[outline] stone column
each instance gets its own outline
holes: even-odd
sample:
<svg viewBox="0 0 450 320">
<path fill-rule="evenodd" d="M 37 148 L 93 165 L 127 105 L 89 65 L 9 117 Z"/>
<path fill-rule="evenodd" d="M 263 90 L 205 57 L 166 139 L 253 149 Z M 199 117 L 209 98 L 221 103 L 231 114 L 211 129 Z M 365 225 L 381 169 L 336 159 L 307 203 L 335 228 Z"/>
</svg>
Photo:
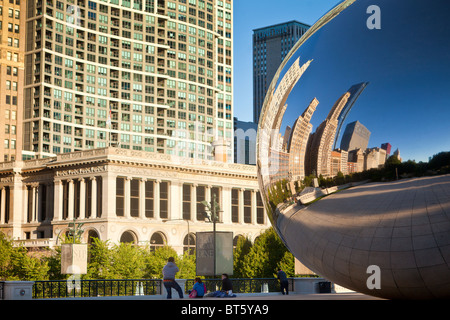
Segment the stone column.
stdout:
<svg viewBox="0 0 450 320">
<path fill-rule="evenodd" d="M 102 201 L 102 218 L 110 219 L 111 218 L 116 218 L 116 179 L 116 175 L 113 173 L 108 171 L 106 174 L 102 175 L 102 193 L 103 191 L 102 199 L 98 199 L 98 201 Z M 108 170 L 110 169 L 108 166 Z"/>
<path fill-rule="evenodd" d="M 232 221 L 231 215 L 232 213 L 231 199 L 232 193 L 232 188 L 225 185 L 222 189 L 222 211 L 223 211 L 222 215 L 222 219 L 223 223 L 231 223 Z"/>
<path fill-rule="evenodd" d="M 96 177 L 90 177 L 91 185 L 91 214 L 90 218 L 92 219 L 96 219 L 97 217 L 97 182 Z M 101 199 L 98 201 L 102 201 Z"/>
<path fill-rule="evenodd" d="M 155 219 L 159 220 L 161 219 L 160 214 L 160 186 L 161 180 L 156 180 L 154 183 L 154 215 Z"/>
<path fill-rule="evenodd" d="M 72 179 L 69 179 L 68 182 L 68 215 L 67 220 L 71 221 L 74 217 L 74 184 Z"/>
<path fill-rule="evenodd" d="M 31 210 L 32 214 L 31 221 L 33 223 L 37 222 L 37 209 L 38 211 L 37 204 L 37 187 L 34 183 L 31 187 L 30 191 L 32 192 L 32 199 L 31 203 L 32 207 Z"/>
<path fill-rule="evenodd" d="M 85 182 L 84 178 L 79 178 L 80 188 L 79 207 L 79 219 L 84 219 L 86 218 L 85 209 L 86 203 L 85 205 L 86 199 L 85 195 L 86 191 L 85 186 Z"/>
<path fill-rule="evenodd" d="M 1 191 L 0 216 L 0 224 L 5 224 L 6 222 L 6 191 L 5 187 L 3 187 L 2 186 Z"/>
<path fill-rule="evenodd" d="M 191 203 L 190 208 L 191 216 L 191 220 L 195 222 L 198 221 L 197 216 L 197 184 L 193 184 L 192 186 L 191 184 L 191 194 L 190 192 L 191 198 Z"/>
<path fill-rule="evenodd" d="M 242 188 L 240 189 L 239 190 L 239 195 L 238 193 L 239 203 L 239 211 L 238 209 L 239 214 L 238 223 L 243 224 L 244 222 L 244 190 L 246 190 Z"/>
<path fill-rule="evenodd" d="M 168 219 L 181 219 L 183 218 L 182 213 L 182 205 L 183 201 L 182 194 L 182 183 L 178 181 L 171 181 L 168 186 L 169 192 L 169 198 L 168 205 L 169 203 L 168 213 L 169 211 Z"/>
<path fill-rule="evenodd" d="M 58 221 L 62 219 L 63 198 L 63 188 L 62 181 L 60 180 L 55 180 L 54 183 L 54 206 L 53 204 L 54 211 L 53 209 L 54 214 L 53 219 L 54 221 Z M 31 193 L 31 188 L 30 191 Z"/>
<path fill-rule="evenodd" d="M 252 190 L 251 193 L 251 223 L 255 225 L 257 224 L 257 203 L 256 194 L 256 190 Z"/>
</svg>

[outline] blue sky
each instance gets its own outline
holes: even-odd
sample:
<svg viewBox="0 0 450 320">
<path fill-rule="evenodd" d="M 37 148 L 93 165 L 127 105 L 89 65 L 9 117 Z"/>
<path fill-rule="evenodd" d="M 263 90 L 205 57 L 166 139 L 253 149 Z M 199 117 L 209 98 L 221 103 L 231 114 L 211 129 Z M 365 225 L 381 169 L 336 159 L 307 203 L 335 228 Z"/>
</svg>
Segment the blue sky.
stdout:
<svg viewBox="0 0 450 320">
<path fill-rule="evenodd" d="M 336 5 L 340 1 L 336 0 L 280 0 L 276 1 L 270 0 L 234 0 L 234 68 L 235 72 L 234 77 L 234 115 L 243 121 L 252 121 L 253 117 L 253 103 L 252 56 L 252 39 L 253 29 L 267 26 L 292 20 L 296 20 L 311 25 L 315 23 L 318 19 Z"/>
<path fill-rule="evenodd" d="M 380 147 L 381 143 L 390 142 L 394 149 L 400 149 L 403 160 L 427 161 L 429 157 L 441 151 L 450 151 L 450 54 L 450 28 L 447 15 L 450 9 L 449 0 L 434 0 L 430 2 L 411 2 L 407 0 L 358 0 L 329 24 L 320 30 L 299 49 L 294 57 L 301 56 L 301 65 L 310 59 L 314 61 L 297 84 L 287 101 L 288 107 L 283 119 L 282 129 L 287 125 L 292 126 L 296 118 L 304 111 L 311 100 L 316 96 L 320 103 L 311 122 L 314 126 L 313 131 L 324 120 L 335 101 L 353 85 L 365 81 L 370 83 L 353 108 L 344 124 L 358 120 L 372 132 L 368 147 Z M 234 114 L 242 121 L 252 121 L 252 29 L 292 20 L 297 20 L 311 25 L 341 1 L 319 0 L 285 0 L 273 1 L 235 0 L 234 17 Z M 382 29 L 374 31 L 367 28 L 366 21 L 369 16 L 365 10 L 373 3 L 381 8 Z M 292 66 L 290 61 L 284 70 Z"/>
</svg>

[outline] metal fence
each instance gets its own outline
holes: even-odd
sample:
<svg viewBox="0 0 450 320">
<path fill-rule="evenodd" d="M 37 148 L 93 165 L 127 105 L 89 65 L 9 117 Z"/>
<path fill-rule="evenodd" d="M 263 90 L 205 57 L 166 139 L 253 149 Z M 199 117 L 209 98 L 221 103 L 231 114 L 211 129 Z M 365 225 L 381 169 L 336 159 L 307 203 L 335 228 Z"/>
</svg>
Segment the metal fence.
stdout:
<svg viewBox="0 0 450 320">
<path fill-rule="evenodd" d="M 162 281 L 158 279 L 108 280 L 63 280 L 35 281 L 33 289 L 33 298 L 56 298 L 79 297 L 95 297 L 118 296 L 147 295 L 158 295 L 162 293 Z"/>
<path fill-rule="evenodd" d="M 143 295 L 162 295 L 162 280 L 158 279 L 128 279 L 118 280 L 114 279 L 108 280 L 90 280 L 74 279 L 72 280 L 59 280 L 35 281 L 33 288 L 33 298 L 62 298 L 124 296 Z M 231 279 L 233 286 L 233 293 L 257 293 L 280 292 L 280 285 L 278 280 L 274 278 L 258 278 L 252 279 Z M 202 279 L 206 286 L 208 292 L 213 292 L 221 289 L 222 283 L 222 279 Z M 195 282 L 195 279 L 187 279 L 185 285 L 185 293 L 192 289 Z M 289 285 L 289 291 L 293 291 L 294 287 L 294 279 L 288 279 Z M 2 296 L 2 284 L 0 281 L 0 300 Z"/>
<path fill-rule="evenodd" d="M 236 278 L 231 280 L 233 285 L 233 293 L 258 293 L 279 292 L 281 291 L 280 284 L 278 280 L 274 278 L 246 278 L 240 279 Z M 222 280 L 218 279 L 202 279 L 206 286 L 208 292 L 213 292 L 221 289 L 222 285 Z M 195 282 L 196 281 L 192 279 L 188 279 L 185 286 L 186 291 L 192 288 Z M 294 279 L 288 279 L 289 286 L 288 287 L 289 291 L 293 291 L 294 287 Z"/>
<path fill-rule="evenodd" d="M 4 298 L 4 282 L 1 282 L 0 280 L 0 300 L 3 300 Z"/>
</svg>

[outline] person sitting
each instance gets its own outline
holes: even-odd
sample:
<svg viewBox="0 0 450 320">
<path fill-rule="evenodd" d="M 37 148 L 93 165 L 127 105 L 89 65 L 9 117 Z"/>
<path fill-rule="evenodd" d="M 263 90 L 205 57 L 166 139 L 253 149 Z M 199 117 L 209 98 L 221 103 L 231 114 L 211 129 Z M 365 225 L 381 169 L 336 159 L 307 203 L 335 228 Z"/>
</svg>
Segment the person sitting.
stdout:
<svg viewBox="0 0 450 320">
<path fill-rule="evenodd" d="M 189 291 L 189 297 L 192 298 L 203 298 L 206 292 L 206 287 L 205 285 L 199 277 L 195 278 L 195 283 L 192 290 Z"/>
</svg>

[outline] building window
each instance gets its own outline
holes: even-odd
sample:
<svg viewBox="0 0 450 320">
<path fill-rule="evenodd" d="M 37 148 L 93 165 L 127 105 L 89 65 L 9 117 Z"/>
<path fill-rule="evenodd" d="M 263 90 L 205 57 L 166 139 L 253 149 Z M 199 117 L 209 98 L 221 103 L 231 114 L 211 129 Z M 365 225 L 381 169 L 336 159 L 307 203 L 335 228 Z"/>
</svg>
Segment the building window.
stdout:
<svg viewBox="0 0 450 320">
<path fill-rule="evenodd" d="M 244 223 L 252 223 L 251 210 L 252 212 L 252 202 L 251 200 L 252 196 L 252 192 L 249 190 L 245 190 L 244 193 Z"/>
<path fill-rule="evenodd" d="M 121 177 L 117 177 L 116 180 L 116 215 L 119 216 L 124 216 L 124 183 L 125 179 Z"/>
<path fill-rule="evenodd" d="M 169 183 L 167 182 L 161 182 L 160 185 L 160 218 L 163 219 L 167 219 L 168 217 L 168 193 Z"/>
<path fill-rule="evenodd" d="M 89 179 L 85 179 L 85 214 L 87 218 L 90 218 L 92 214 L 92 209 L 91 211 L 92 203 L 92 180 L 88 178 Z"/>
<path fill-rule="evenodd" d="M 264 224 L 264 206 L 260 192 L 257 192 L 257 221 L 255 221 L 259 224 Z"/>
<path fill-rule="evenodd" d="M 232 222 L 237 223 L 239 222 L 239 189 L 232 189 Z"/>
<path fill-rule="evenodd" d="M 202 221 L 205 219 L 205 213 L 204 215 L 205 209 L 205 207 L 203 203 L 201 202 L 206 200 L 206 187 L 204 186 L 197 186 L 196 190 L 197 192 L 197 197 L 196 201 L 197 205 L 197 220 Z"/>
<path fill-rule="evenodd" d="M 183 184 L 183 219 L 188 220 L 192 219 L 191 218 L 191 210 L 190 212 L 191 206 L 191 185 L 187 184 Z"/>
<path fill-rule="evenodd" d="M 164 235 L 161 233 L 158 232 L 153 234 L 150 240 L 150 249 L 151 251 L 155 251 L 157 249 L 162 247 L 166 244 L 166 240 Z"/>
<path fill-rule="evenodd" d="M 146 181 L 145 184 L 145 217 L 148 218 L 153 218 L 154 216 L 154 182 L 152 181 Z"/>
<path fill-rule="evenodd" d="M 130 181 L 130 213 L 132 217 L 139 217 L 139 187 L 140 181 L 136 179 L 134 179 Z"/>
</svg>

